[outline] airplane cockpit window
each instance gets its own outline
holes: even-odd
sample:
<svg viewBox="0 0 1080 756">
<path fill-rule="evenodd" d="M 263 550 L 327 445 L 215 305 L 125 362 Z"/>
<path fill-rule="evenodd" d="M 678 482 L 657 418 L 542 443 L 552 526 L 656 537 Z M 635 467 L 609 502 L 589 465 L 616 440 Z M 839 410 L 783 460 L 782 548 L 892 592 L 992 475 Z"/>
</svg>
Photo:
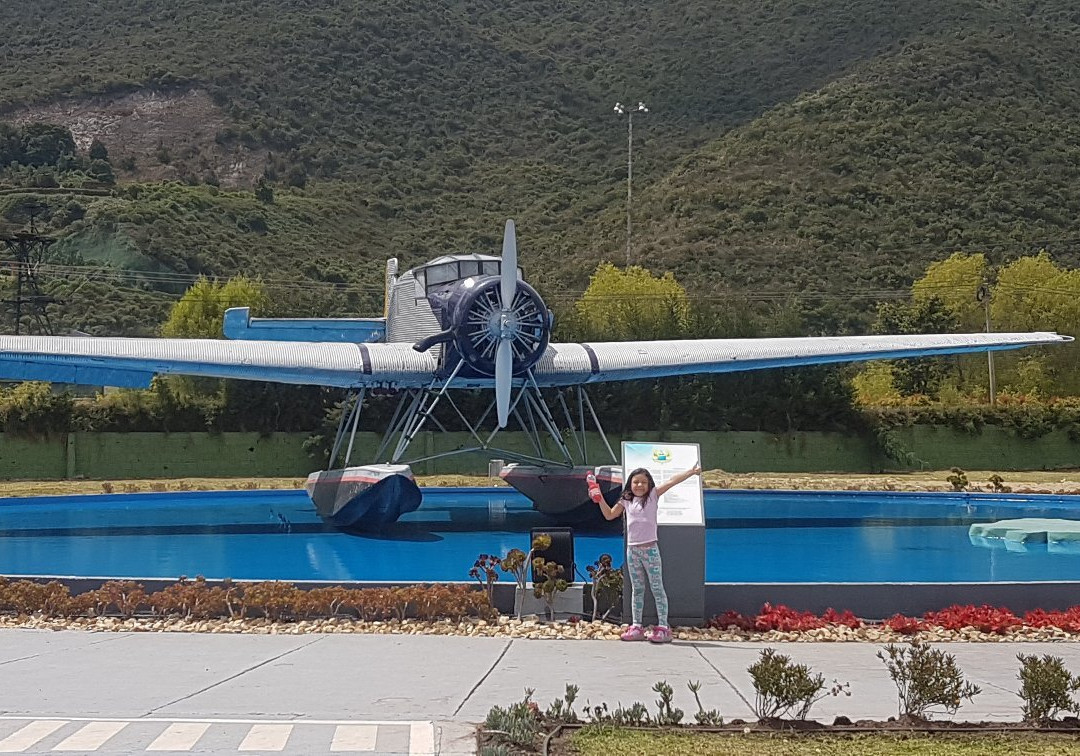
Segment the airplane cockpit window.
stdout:
<svg viewBox="0 0 1080 756">
<path fill-rule="evenodd" d="M 500 274 L 501 264 L 499 260 L 482 261 L 478 260 L 458 260 L 442 263 L 429 265 L 417 271 L 416 278 L 427 290 L 453 282 L 479 276 L 496 276 Z M 517 278 L 521 279 L 521 271 L 519 267 Z"/>
<path fill-rule="evenodd" d="M 459 278 L 457 270 L 457 263 L 446 263 L 441 265 L 431 266 L 426 269 L 426 282 L 428 287 L 442 284 L 456 280 Z"/>
</svg>

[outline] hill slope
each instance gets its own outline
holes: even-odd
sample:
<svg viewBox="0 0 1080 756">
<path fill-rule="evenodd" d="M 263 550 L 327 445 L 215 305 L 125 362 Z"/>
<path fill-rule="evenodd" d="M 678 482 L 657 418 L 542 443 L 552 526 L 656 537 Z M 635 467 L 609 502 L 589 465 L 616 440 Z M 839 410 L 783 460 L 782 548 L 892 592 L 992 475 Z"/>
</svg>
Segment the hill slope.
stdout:
<svg viewBox="0 0 1080 756">
<path fill-rule="evenodd" d="M 107 144 L 122 181 L 160 179 L 164 161 L 184 181 L 225 181 L 222 156 L 244 154 L 277 184 L 274 203 L 256 203 L 250 194 L 166 185 L 78 201 L 85 212 L 64 213 L 66 200 L 48 196 L 50 229 L 65 237 L 66 251 L 107 265 L 218 275 L 240 272 L 301 282 L 322 279 L 339 288 L 299 306 L 334 311 L 376 309 L 383 258 L 396 254 L 408 265 L 449 250 L 496 251 L 503 217 L 518 217 L 524 265 L 546 294 L 580 289 L 598 260 L 624 257 L 625 123 L 610 112 L 612 101 L 646 99 L 653 112 L 635 122 L 635 249 L 648 267 L 673 270 L 700 296 L 755 286 L 772 292 L 815 293 L 820 326 L 838 328 L 873 303 L 850 293 L 903 286 L 927 263 L 960 248 L 986 247 L 1003 259 L 1039 244 L 1078 235 L 1075 224 L 1077 38 L 1080 20 L 1068 4 L 991 1 L 876 3 L 866 0 L 707 3 L 693 0 L 612 4 L 393 1 L 325 3 L 102 0 L 81 16 L 59 0 L 15 0 L 1 6 L 0 119 L 63 118 L 63 102 L 93 107 L 149 91 L 205 93 L 214 130 L 180 149 L 142 150 L 124 169 L 124 141 Z M 17 200 L 0 195 L 0 218 L 18 221 Z M 103 316 L 98 329 L 131 326 Z M 124 261 L 102 250 L 130 250 Z"/>
</svg>

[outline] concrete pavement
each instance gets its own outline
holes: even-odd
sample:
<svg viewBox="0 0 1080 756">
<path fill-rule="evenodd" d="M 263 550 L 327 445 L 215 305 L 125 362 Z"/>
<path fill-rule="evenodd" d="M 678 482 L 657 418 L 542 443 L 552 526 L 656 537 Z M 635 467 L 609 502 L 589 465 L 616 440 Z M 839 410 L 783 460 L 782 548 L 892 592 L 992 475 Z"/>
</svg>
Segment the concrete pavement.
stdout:
<svg viewBox="0 0 1080 756">
<path fill-rule="evenodd" d="M 700 680 L 703 706 L 720 710 L 724 717 L 752 720 L 753 689 L 747 670 L 767 644 L 677 641 L 666 646 L 608 641 L 556 641 L 440 636 L 348 635 L 233 635 L 170 633 L 93 633 L 77 631 L 2 630 L 0 636 L 0 752 L 42 753 L 63 750 L 91 753 L 139 753 L 150 750 L 230 754 L 245 750 L 301 754 L 338 752 L 471 754 L 473 725 L 483 720 L 491 706 L 520 700 L 526 687 L 535 689 L 534 699 L 544 708 L 571 683 L 580 687 L 577 708 L 607 701 L 609 708 L 639 701 L 654 709 L 653 683 L 664 679 L 675 688 L 675 702 L 691 719 L 696 707 L 686 682 Z M 883 719 L 896 714 L 896 689 L 876 653 L 881 646 L 865 643 L 769 644 L 833 680 L 850 683 L 851 697 L 825 698 L 812 709 L 812 717 L 829 723 L 836 716 Z M 1080 643 L 941 644 L 983 693 L 961 708 L 957 720 L 1019 720 L 1017 652 L 1061 655 L 1071 670 L 1080 672 Z"/>
</svg>

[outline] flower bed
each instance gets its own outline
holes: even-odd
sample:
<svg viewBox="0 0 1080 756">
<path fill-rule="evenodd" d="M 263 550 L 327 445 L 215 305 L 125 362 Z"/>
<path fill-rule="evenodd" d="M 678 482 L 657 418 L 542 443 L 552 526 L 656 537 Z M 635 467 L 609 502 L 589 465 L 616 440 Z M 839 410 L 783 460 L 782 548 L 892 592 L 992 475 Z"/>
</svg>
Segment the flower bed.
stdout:
<svg viewBox="0 0 1080 756">
<path fill-rule="evenodd" d="M 226 580 L 214 585 L 201 578 L 185 579 L 151 594 L 135 581 L 107 581 L 96 589 L 72 596 L 66 584 L 0 578 L 0 627 L 67 627 L 99 630 L 293 633 L 298 632 L 421 633 L 530 638 L 619 639 L 620 625 L 574 617 L 565 622 L 543 622 L 533 616 L 517 619 L 501 615 L 491 605 L 487 589 L 460 585 L 418 585 L 405 587 L 356 589 L 333 586 L 304 590 L 283 582 L 238 583 Z M 849 641 L 886 642 L 915 638 L 933 641 L 1016 641 L 1077 640 L 1080 636 L 1080 605 L 1063 611 L 1034 610 L 1018 616 L 1005 607 L 955 605 L 914 617 L 897 614 L 881 622 L 867 622 L 848 611 L 829 609 L 819 614 L 766 603 L 758 614 L 751 616 L 729 611 L 713 617 L 705 627 L 676 627 L 677 639 L 774 642 Z"/>
</svg>

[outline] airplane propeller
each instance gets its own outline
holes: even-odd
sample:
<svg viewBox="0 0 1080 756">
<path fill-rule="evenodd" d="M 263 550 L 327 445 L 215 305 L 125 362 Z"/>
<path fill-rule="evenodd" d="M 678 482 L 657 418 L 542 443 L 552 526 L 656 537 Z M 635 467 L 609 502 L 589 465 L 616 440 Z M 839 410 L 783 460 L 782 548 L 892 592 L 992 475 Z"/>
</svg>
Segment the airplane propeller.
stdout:
<svg viewBox="0 0 1080 756">
<path fill-rule="evenodd" d="M 495 362 L 495 391 L 498 425 L 501 429 L 508 424 L 512 389 L 513 356 L 512 343 L 515 337 L 516 325 L 512 310 L 513 301 L 517 288 L 517 257 L 515 225 L 513 219 L 507 219 L 505 227 L 502 254 L 500 289 L 500 303 L 498 343 Z"/>
</svg>

